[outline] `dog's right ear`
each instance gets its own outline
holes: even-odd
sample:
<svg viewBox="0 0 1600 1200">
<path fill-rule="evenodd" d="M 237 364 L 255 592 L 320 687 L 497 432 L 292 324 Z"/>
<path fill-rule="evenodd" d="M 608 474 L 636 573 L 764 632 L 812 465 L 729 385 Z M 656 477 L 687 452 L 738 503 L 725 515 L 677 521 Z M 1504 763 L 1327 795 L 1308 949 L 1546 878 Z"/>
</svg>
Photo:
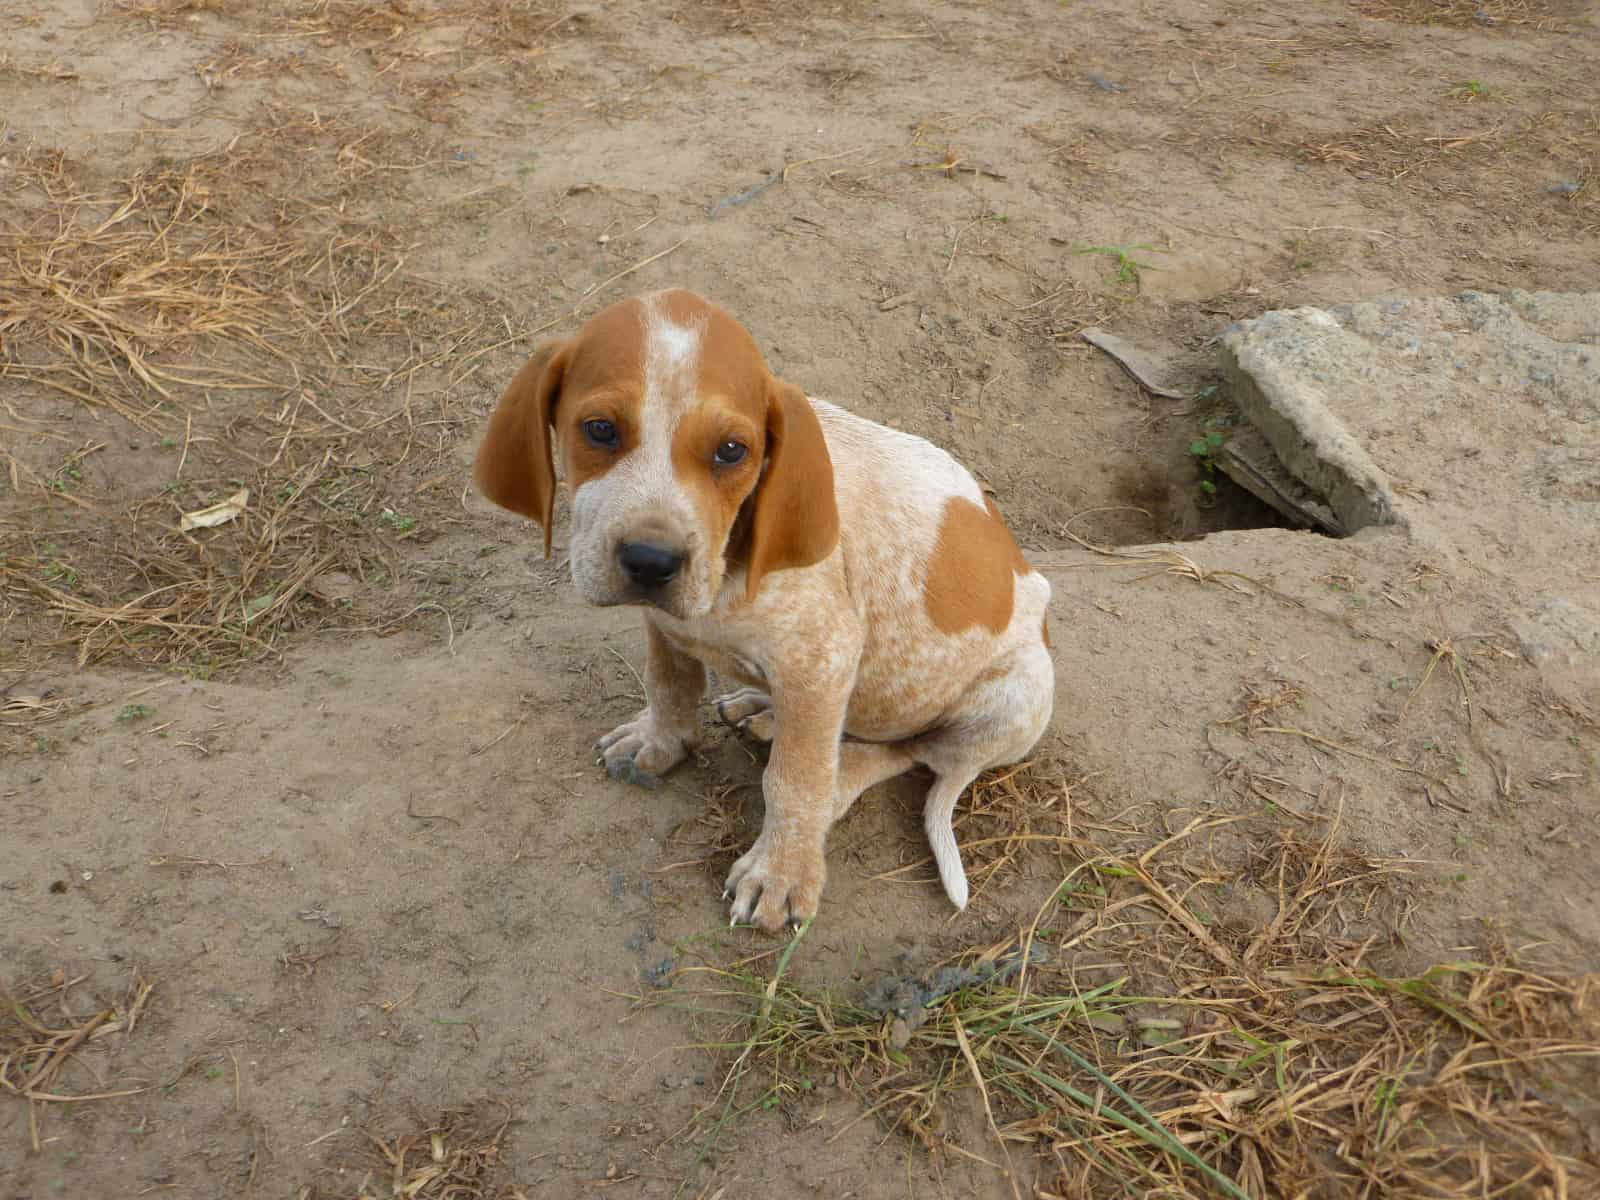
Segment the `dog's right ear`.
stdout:
<svg viewBox="0 0 1600 1200">
<path fill-rule="evenodd" d="M 494 504 L 537 521 L 543 528 L 546 558 L 551 554 L 555 481 L 551 429 L 567 358 L 567 343 L 552 342 L 542 345 L 516 375 L 497 404 L 476 457 L 473 473 L 479 492 Z"/>
</svg>

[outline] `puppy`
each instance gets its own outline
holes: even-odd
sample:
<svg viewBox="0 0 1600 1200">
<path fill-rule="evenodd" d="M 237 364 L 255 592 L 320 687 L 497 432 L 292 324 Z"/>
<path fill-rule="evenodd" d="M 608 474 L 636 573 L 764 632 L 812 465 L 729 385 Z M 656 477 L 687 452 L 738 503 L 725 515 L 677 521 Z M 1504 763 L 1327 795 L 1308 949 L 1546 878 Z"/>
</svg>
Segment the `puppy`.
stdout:
<svg viewBox="0 0 1600 1200">
<path fill-rule="evenodd" d="M 956 800 L 981 771 L 1024 758 L 1051 719 L 1054 685 L 1046 613 L 1051 587 L 1028 565 L 992 502 L 956 460 L 927 441 L 854 416 L 771 375 L 751 335 L 725 311 L 688 291 L 672 290 L 621 301 L 596 314 L 572 339 L 543 344 L 513 379 L 492 415 L 475 463 L 476 484 L 489 501 L 540 523 L 549 557 L 558 457 L 571 498 L 571 574 L 579 595 L 594 606 L 633 605 L 644 610 L 647 707 L 598 741 L 602 761 L 614 778 L 649 786 L 686 757 L 708 669 L 739 687 L 715 702 L 723 721 L 772 745 L 764 780 L 763 830 L 726 877 L 732 919 L 774 932 L 814 916 L 825 882 L 825 836 L 864 790 L 920 764 L 935 774 L 925 805 L 925 827 L 947 896 L 963 909 L 969 893 L 951 823 Z"/>
</svg>

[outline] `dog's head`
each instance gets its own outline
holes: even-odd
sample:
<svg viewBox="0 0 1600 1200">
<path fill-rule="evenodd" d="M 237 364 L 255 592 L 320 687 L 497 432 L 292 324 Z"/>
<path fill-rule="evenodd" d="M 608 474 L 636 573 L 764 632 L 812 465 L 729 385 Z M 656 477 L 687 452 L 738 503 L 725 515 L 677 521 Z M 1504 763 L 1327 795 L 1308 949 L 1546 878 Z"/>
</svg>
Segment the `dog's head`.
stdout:
<svg viewBox="0 0 1600 1200">
<path fill-rule="evenodd" d="M 754 597 L 767 573 L 817 563 L 830 554 L 839 537 L 832 468 L 816 412 L 801 391 L 771 375 L 750 334 L 726 312 L 690 292 L 673 290 L 619 302 L 598 313 L 571 340 L 543 344 L 512 380 L 491 418 L 473 470 L 477 485 L 489 501 L 541 523 L 549 556 L 558 452 L 572 504 L 571 571 L 580 596 L 596 605 L 648 604 L 685 619 L 706 614 L 732 571 L 745 570 L 745 596 Z"/>
</svg>

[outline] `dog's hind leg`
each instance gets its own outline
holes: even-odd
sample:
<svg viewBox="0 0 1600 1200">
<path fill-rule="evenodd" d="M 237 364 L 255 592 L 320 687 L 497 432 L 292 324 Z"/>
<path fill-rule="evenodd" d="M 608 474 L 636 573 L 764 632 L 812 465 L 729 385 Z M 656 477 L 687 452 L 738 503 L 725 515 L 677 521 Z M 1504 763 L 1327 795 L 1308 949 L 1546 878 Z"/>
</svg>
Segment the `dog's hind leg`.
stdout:
<svg viewBox="0 0 1600 1200">
<path fill-rule="evenodd" d="M 925 802 L 924 826 L 946 893 L 957 909 L 964 909 L 970 894 L 953 828 L 953 813 L 962 793 L 986 769 L 1020 761 L 1029 753 L 1050 721 L 1054 695 L 1054 674 L 1049 652 L 1040 642 L 1017 647 L 1000 658 L 962 699 L 944 728 L 918 741 L 907 750 L 916 760 L 934 770 L 936 777 Z"/>
<path fill-rule="evenodd" d="M 896 777 L 918 764 L 908 743 L 876 743 L 844 741 L 840 746 L 838 778 L 833 820 L 837 821 L 844 816 L 864 791 L 876 784 Z"/>
</svg>

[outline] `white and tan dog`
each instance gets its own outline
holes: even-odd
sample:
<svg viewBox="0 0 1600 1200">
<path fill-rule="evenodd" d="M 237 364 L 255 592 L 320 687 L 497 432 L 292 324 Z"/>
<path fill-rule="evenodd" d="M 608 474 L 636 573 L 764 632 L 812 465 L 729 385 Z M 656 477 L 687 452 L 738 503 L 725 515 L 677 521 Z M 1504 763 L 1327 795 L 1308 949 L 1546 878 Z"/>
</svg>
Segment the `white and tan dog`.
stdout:
<svg viewBox="0 0 1600 1200">
<path fill-rule="evenodd" d="M 549 556 L 558 446 L 572 508 L 571 569 L 578 593 L 592 605 L 641 605 L 647 634 L 646 709 L 599 741 L 603 762 L 614 777 L 648 785 L 683 759 L 694 737 L 707 668 L 744 687 L 716 701 L 722 720 L 770 743 L 763 831 L 727 876 L 733 919 L 774 931 L 814 915 L 823 889 L 826 833 L 865 789 L 920 764 L 934 771 L 924 822 L 945 889 L 959 909 L 969 893 L 951 823 L 956 800 L 982 770 L 1024 757 L 1050 721 L 1054 688 L 1045 615 L 1051 587 L 1028 565 L 994 507 L 966 469 L 929 442 L 853 416 L 772 376 L 749 333 L 724 311 L 690 292 L 674 290 L 623 301 L 598 313 L 570 340 L 542 345 L 505 390 L 478 453 L 474 478 L 488 500 L 541 523 Z"/>
</svg>

